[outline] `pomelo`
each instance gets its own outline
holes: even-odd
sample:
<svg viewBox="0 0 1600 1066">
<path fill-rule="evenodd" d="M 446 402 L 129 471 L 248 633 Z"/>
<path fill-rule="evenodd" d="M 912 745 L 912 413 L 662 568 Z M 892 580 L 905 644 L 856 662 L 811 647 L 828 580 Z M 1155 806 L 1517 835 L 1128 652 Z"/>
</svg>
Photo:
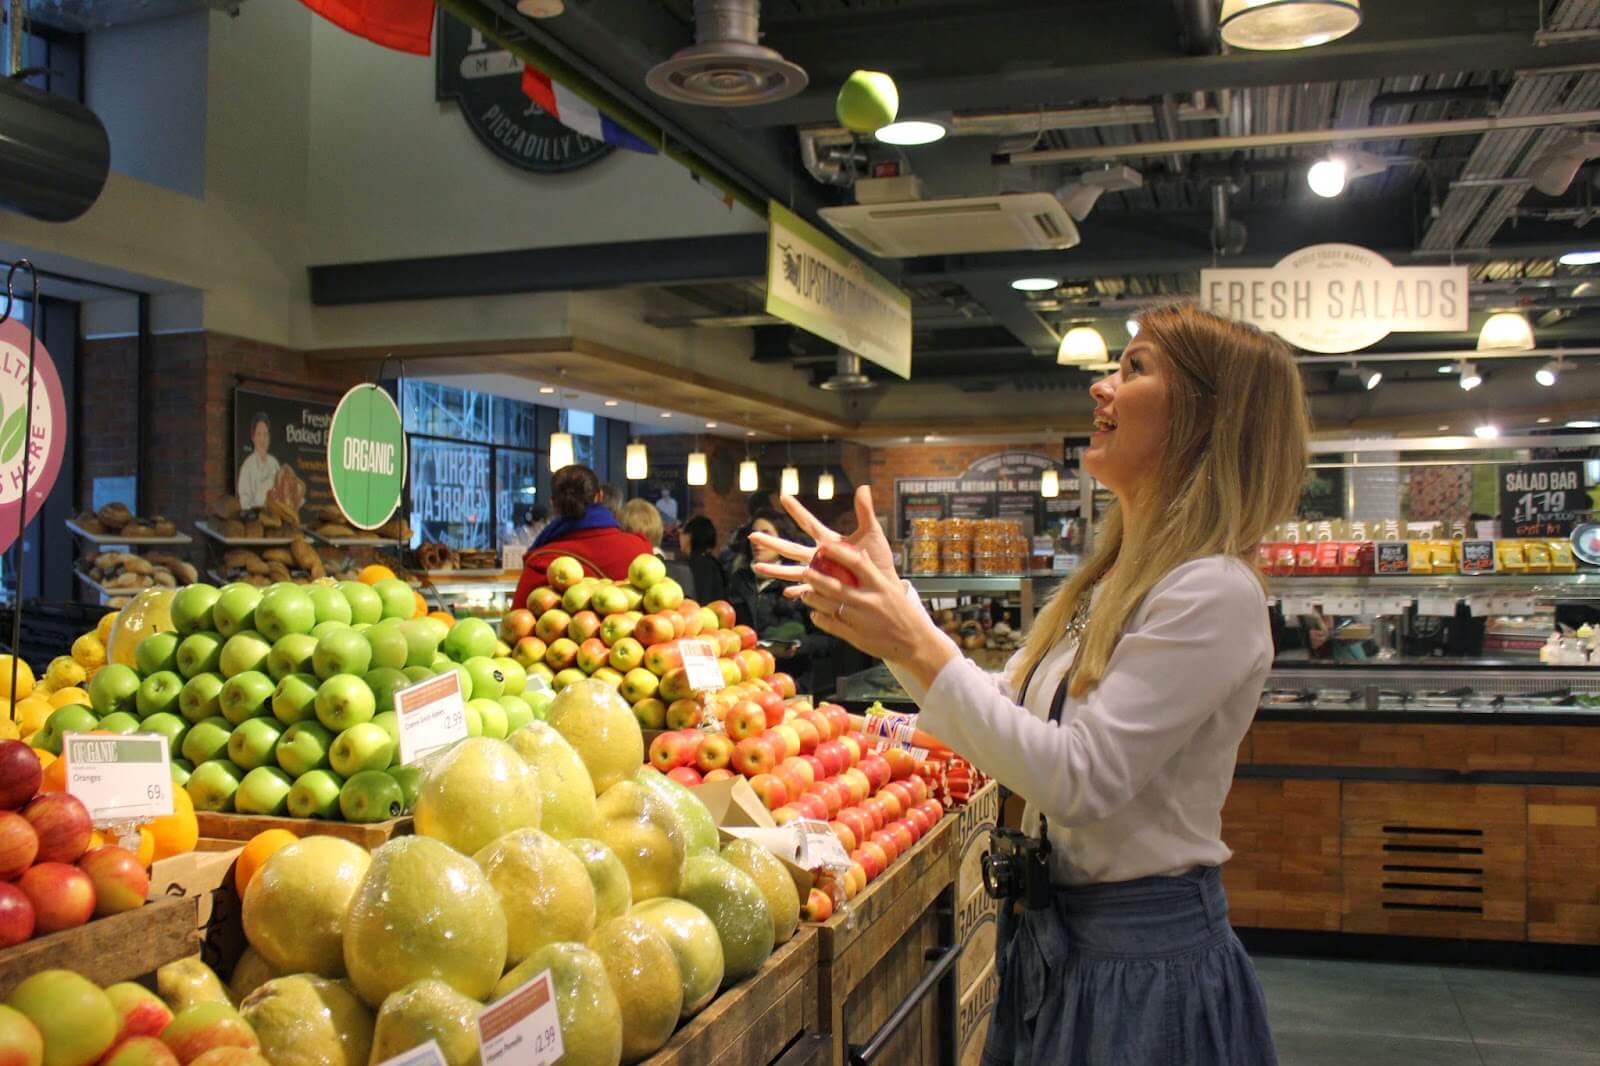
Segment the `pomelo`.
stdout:
<svg viewBox="0 0 1600 1066">
<path fill-rule="evenodd" d="M 536 829 L 523 829 L 509 833 L 483 848 L 473 857 L 499 897 L 509 927 L 507 965 L 516 965 L 545 944 L 563 941 L 585 941 L 595 928 L 595 902 L 593 886 L 584 863 L 552 836 Z"/>
<path fill-rule="evenodd" d="M 309 973 L 332 978 L 344 976 L 343 946 L 346 912 L 369 868 L 370 855 L 358 845 L 335 837 L 311 835 L 273 853 L 252 878 L 243 899 L 243 926 L 248 941 L 273 968 L 284 974 Z"/>
<path fill-rule="evenodd" d="M 658 898 L 635 905 L 629 913 L 650 925 L 666 939 L 676 958 L 683 993 L 682 1018 L 687 1019 L 700 1011 L 711 1001 L 723 981 L 725 966 L 720 940 L 715 926 L 703 911 L 683 900 Z"/>
<path fill-rule="evenodd" d="M 636 771 L 632 780 L 654 792 L 667 803 L 678 820 L 680 831 L 684 838 L 687 854 L 707 853 L 716 854 L 720 846 L 720 840 L 715 821 L 703 802 L 686 787 L 650 766 L 643 766 Z"/>
<path fill-rule="evenodd" d="M 257 1034 L 261 1054 L 275 1066 L 366 1066 L 371 1050 L 374 1016 L 344 982 L 324 979 L 310 974 L 296 974 L 267 981 L 240 1003 L 239 1013 Z"/>
<path fill-rule="evenodd" d="M 274 978 L 285 975 L 269 963 L 252 947 L 247 946 L 235 965 L 228 984 L 228 995 L 236 1002 L 241 1002 L 259 987 Z"/>
<path fill-rule="evenodd" d="M 655 897 L 676 895 L 682 874 L 686 850 L 681 828 L 671 807 L 653 791 L 630 781 L 621 781 L 599 796 L 597 804 L 599 819 L 595 836 L 615 853 L 627 870 L 633 902 Z"/>
<path fill-rule="evenodd" d="M 625 916 L 610 920 L 595 931 L 588 945 L 601 959 L 620 1006 L 623 1040 L 622 1053 L 624 1062 L 635 1062 L 652 1054 L 670 1039 L 682 1012 L 683 993 L 675 954 L 664 936 L 649 923 L 637 917 Z"/>
<path fill-rule="evenodd" d="M 600 924 L 626 913 L 632 903 L 631 887 L 628 871 L 612 849 L 600 841 L 587 838 L 575 838 L 562 842 L 584 865 L 594 889 L 596 904 L 596 923 Z"/>
<path fill-rule="evenodd" d="M 748 840 L 734 840 L 725 846 L 720 853 L 723 859 L 749 876 L 761 890 L 766 900 L 773 921 L 775 945 L 781 945 L 793 936 L 798 926 L 800 902 L 796 885 L 788 870 L 777 857 L 765 848 Z"/>
<path fill-rule="evenodd" d="M 412 983 L 386 997 L 378 1014 L 372 1042 L 371 1062 L 382 1063 L 431 1040 L 437 1042 L 447 1066 L 480 1066 L 477 1020 L 482 1008 L 480 1003 L 463 995 L 444 982 L 434 979 L 423 979 Z"/>
<path fill-rule="evenodd" d="M 504 996 L 547 969 L 551 972 L 563 1046 L 561 1066 L 617 1066 L 621 1059 L 623 1031 L 620 1005 L 610 983 L 605 965 L 598 955 L 583 944 L 566 942 L 544 945 L 504 976 L 494 990 L 495 999 Z"/>
<path fill-rule="evenodd" d="M 592 836 L 597 819 L 594 786 L 587 769 L 578 754 L 559 732 L 543 721 L 533 721 L 512 733 L 507 741 L 530 766 L 541 797 L 541 829 L 559 839 Z"/>
<path fill-rule="evenodd" d="M 548 706 L 545 718 L 574 748 L 588 770 L 597 795 L 631 776 L 644 760 L 644 745 L 639 725 L 630 707 L 612 687 L 600 681 L 582 680 L 566 686 Z"/>
<path fill-rule="evenodd" d="M 518 753 L 503 741 L 487 738 L 469 738 L 444 753 L 428 768 L 414 807 L 415 832 L 441 841 L 469 856 L 504 834 L 520 828 L 538 828 L 540 821 L 540 796 L 533 773 Z"/>
<path fill-rule="evenodd" d="M 723 951 L 725 966 L 724 983 L 731 984 L 755 973 L 770 955 L 774 946 L 774 924 L 764 894 L 752 878 L 718 856 L 696 854 L 685 863 L 683 880 L 677 896 L 702 910 L 716 927 Z"/>
</svg>

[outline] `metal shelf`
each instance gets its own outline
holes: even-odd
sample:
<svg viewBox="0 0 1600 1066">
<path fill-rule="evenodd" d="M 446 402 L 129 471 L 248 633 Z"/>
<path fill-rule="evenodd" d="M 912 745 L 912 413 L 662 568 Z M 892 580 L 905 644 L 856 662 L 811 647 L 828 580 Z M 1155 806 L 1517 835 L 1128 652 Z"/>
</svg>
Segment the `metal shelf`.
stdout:
<svg viewBox="0 0 1600 1066">
<path fill-rule="evenodd" d="M 239 537 L 229 537 L 210 526 L 206 520 L 197 520 L 194 525 L 199 531 L 212 540 L 227 547 L 241 547 L 246 548 L 287 546 L 293 542 L 293 536 L 251 538 Z"/>
<path fill-rule="evenodd" d="M 95 533 L 84 530 L 72 520 L 67 520 L 63 523 L 69 531 L 82 541 L 100 547 L 124 547 L 179 546 L 193 544 L 192 538 L 182 533 L 169 537 L 132 537 L 117 533 Z"/>
<path fill-rule="evenodd" d="M 1481 574 L 1381 575 L 1299 575 L 1268 577 L 1272 590 L 1277 593 L 1291 592 L 1298 594 L 1309 589 L 1328 588 L 1344 590 L 1421 591 L 1481 591 L 1496 587 L 1514 588 L 1519 591 L 1535 591 L 1542 587 L 1569 590 L 1575 588 L 1600 591 L 1600 572 L 1587 571 L 1574 573 L 1554 573 L 1520 574 L 1501 572 Z"/>
<path fill-rule="evenodd" d="M 1018 575 L 909 575 L 905 577 L 919 593 L 926 595 L 952 595 L 966 592 L 977 593 L 1019 592 L 1024 582 L 1031 583 L 1037 581 L 1054 582 L 1070 577 L 1070 573 L 1061 573 L 1050 571 L 1042 571 Z"/>
</svg>

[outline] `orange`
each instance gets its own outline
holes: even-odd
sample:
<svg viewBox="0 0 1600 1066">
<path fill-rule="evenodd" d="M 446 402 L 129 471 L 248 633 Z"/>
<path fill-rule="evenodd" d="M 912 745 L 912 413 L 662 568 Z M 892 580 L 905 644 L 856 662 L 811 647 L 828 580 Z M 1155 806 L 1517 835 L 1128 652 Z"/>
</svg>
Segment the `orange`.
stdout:
<svg viewBox="0 0 1600 1066">
<path fill-rule="evenodd" d="M 156 843 L 154 834 L 149 826 L 142 826 L 138 828 L 139 838 L 139 844 L 137 855 L 140 863 L 148 869 L 155 860 L 155 851 Z"/>
<path fill-rule="evenodd" d="M 105 845 L 105 839 L 100 830 L 92 830 L 89 841 L 85 851 L 90 851 Z"/>
<path fill-rule="evenodd" d="M 52 761 L 44 766 L 39 792 L 54 792 L 65 791 L 66 783 L 66 761 L 61 759 L 52 759 Z"/>
<path fill-rule="evenodd" d="M 47 768 L 57 761 L 57 756 L 47 750 L 40 748 L 33 748 L 31 749 L 38 758 L 42 769 Z"/>
<path fill-rule="evenodd" d="M 429 613 L 427 603 L 423 596 L 418 592 L 413 590 L 415 605 L 413 618 L 420 618 L 424 617 Z"/>
<path fill-rule="evenodd" d="M 440 622 L 448 628 L 453 627 L 456 623 L 456 618 L 452 613 L 442 610 L 430 611 L 427 616 Z"/>
<path fill-rule="evenodd" d="M 173 790 L 174 814 L 153 819 L 147 826 L 153 838 L 153 859 L 157 860 L 194 850 L 198 841 L 199 834 L 197 821 L 192 802 L 186 791 L 180 787 Z"/>
<path fill-rule="evenodd" d="M 236 861 L 235 870 L 235 884 L 238 893 L 242 899 L 250 882 L 267 859 L 278 850 L 300 839 L 295 834 L 285 829 L 268 829 L 254 836 L 245 846 Z"/>
<path fill-rule="evenodd" d="M 369 564 L 361 569 L 358 575 L 358 580 L 364 584 L 372 585 L 383 579 L 393 579 L 397 577 L 393 570 L 382 564 Z"/>
</svg>

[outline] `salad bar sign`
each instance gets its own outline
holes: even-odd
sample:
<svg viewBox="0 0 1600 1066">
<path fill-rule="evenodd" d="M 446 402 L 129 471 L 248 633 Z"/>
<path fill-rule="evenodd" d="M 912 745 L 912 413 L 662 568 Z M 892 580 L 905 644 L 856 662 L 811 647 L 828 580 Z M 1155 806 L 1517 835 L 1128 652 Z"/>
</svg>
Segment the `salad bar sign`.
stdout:
<svg viewBox="0 0 1600 1066">
<path fill-rule="evenodd" d="M 1568 536 L 1591 505 L 1584 483 L 1584 465 L 1582 461 L 1560 461 L 1512 465 L 1500 468 L 1500 509 L 1501 535 L 1507 537 Z"/>
</svg>

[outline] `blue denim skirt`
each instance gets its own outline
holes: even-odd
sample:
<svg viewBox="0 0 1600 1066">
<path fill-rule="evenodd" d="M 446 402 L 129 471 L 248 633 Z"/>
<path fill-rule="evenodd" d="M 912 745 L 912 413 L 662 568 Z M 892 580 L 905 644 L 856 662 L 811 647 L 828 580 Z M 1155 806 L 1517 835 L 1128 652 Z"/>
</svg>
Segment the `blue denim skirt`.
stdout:
<svg viewBox="0 0 1600 1066">
<path fill-rule="evenodd" d="M 1002 976 L 982 1061 L 985 1066 L 1043 1066 L 1275 1066 L 1277 1061 L 1261 987 L 1250 959 L 1229 924 L 1226 898 L 1218 867 L 1197 867 L 1184 875 L 1057 889 L 1052 907 L 1033 910 L 1001 908 L 997 965 Z"/>
</svg>

